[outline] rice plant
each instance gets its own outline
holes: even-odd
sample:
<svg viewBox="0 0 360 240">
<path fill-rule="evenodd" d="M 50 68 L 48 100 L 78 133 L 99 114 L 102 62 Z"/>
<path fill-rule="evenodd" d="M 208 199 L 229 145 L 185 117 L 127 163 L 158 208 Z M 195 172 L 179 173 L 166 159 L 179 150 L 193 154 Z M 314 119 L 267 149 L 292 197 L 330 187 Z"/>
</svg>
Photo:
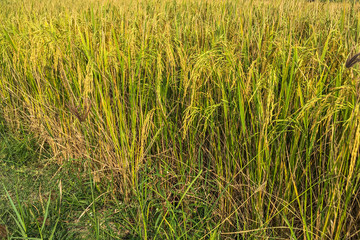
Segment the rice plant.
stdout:
<svg viewBox="0 0 360 240">
<path fill-rule="evenodd" d="M 136 203 L 137 210 L 132 213 L 136 222 L 127 222 L 131 229 L 142 239 L 339 239 L 359 239 L 359 159 L 360 136 L 357 69 L 353 67 L 358 58 L 346 60 L 351 51 L 356 48 L 360 37 L 359 6 L 353 2 L 327 3 L 302 1 L 188 0 L 56 1 L 10 0 L 0 4 L 2 11 L 0 15 L 0 94 L 7 124 L 14 128 L 25 127 L 48 145 L 60 164 L 65 164 L 68 159 L 81 159 L 88 164 L 78 166 L 83 172 L 92 171 L 94 182 L 101 183 L 114 182 L 111 196 L 129 206 Z"/>
</svg>

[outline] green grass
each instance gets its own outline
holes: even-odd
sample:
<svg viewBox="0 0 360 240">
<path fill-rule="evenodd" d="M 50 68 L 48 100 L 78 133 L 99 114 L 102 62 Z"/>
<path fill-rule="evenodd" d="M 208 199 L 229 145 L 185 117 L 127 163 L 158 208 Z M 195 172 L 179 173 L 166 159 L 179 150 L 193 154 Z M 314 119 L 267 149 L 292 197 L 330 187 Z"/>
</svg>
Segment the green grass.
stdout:
<svg viewBox="0 0 360 240">
<path fill-rule="evenodd" d="M 143 230 L 141 224 L 149 224 L 147 235 L 152 238 L 163 239 L 164 231 L 179 228 L 178 223 L 184 217 L 182 209 L 172 202 L 172 198 L 168 200 L 160 186 L 154 186 L 152 181 L 146 175 L 141 179 L 138 196 L 131 199 L 131 204 L 125 204 L 121 198 L 112 197 L 109 195 L 118 196 L 114 191 L 115 186 L 110 183 L 100 186 L 93 180 L 91 175 L 82 167 L 87 162 L 70 159 L 60 166 L 43 153 L 32 135 L 23 131 L 12 132 L 6 126 L 1 118 L 0 141 L 2 145 L 1 152 L 1 164 L 0 181 L 2 185 L 0 189 L 0 226 L 6 226 L 7 234 L 0 235 L 0 239 L 6 236 L 11 239 L 142 239 Z M 211 216 L 203 217 L 197 216 L 192 219 L 186 219 L 190 224 L 194 222 L 200 227 L 204 227 L 205 223 L 200 223 L 205 219 L 211 222 Z M 193 207 L 202 211 L 202 215 L 206 215 L 207 209 L 212 209 L 207 202 Z M 172 219 L 167 223 L 173 225 L 163 229 L 161 223 L 163 215 L 169 215 Z M 196 229 L 189 233 L 185 233 L 195 238 L 199 238 L 203 235 Z M 144 214 L 144 221 L 138 218 L 139 211 Z M 184 234 L 183 229 L 177 229 L 178 234 Z M 176 238 L 176 233 L 165 233 Z M 159 174 L 155 174 L 160 178 L 165 178 Z M 197 215 L 193 210 L 190 214 Z M 178 197 L 181 202 L 181 196 Z"/>
<path fill-rule="evenodd" d="M 357 69 L 345 69 L 344 65 L 349 55 L 358 49 L 360 27 L 359 6 L 349 2 L 331 3 L 300 1 L 171 0 L 107 1 L 31 1 L 9 0 L 0 4 L 0 95 L 4 122 L 15 134 L 1 140 L 1 158 L 4 168 L 15 172 L 26 167 L 19 181 L 40 190 L 27 179 L 38 170 L 49 177 L 38 181 L 60 195 L 47 204 L 48 198 L 35 205 L 42 217 L 51 219 L 51 225 L 35 224 L 30 209 L 23 204 L 22 190 L 9 183 L 3 183 L 9 193 L 4 200 L 7 204 L 6 223 L 14 234 L 47 239 L 54 232 L 54 239 L 75 239 L 64 232 L 78 218 L 92 225 L 69 232 L 79 235 L 83 231 L 94 239 L 282 239 L 358 239 L 360 222 L 359 210 L 360 136 Z"/>
</svg>

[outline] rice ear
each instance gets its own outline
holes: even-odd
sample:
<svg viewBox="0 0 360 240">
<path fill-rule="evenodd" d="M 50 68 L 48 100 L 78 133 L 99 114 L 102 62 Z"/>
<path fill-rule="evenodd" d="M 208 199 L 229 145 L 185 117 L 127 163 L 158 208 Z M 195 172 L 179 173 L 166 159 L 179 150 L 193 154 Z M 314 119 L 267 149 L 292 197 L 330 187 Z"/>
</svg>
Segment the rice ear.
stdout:
<svg viewBox="0 0 360 240">
<path fill-rule="evenodd" d="M 357 53 L 357 54 L 350 58 L 347 59 L 349 60 L 347 60 L 345 65 L 347 69 L 348 68 L 349 68 L 356 64 L 358 62 L 360 62 L 360 59 L 357 58 L 360 56 L 360 53 Z"/>
</svg>

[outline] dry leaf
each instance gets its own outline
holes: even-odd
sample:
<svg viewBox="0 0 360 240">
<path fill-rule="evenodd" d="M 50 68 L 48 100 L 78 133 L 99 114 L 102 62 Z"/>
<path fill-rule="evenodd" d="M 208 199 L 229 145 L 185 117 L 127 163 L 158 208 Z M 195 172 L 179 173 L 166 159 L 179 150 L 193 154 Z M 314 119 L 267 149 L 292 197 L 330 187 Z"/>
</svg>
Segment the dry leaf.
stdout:
<svg viewBox="0 0 360 240">
<path fill-rule="evenodd" d="M 8 238 L 7 237 L 7 229 L 5 225 L 0 224 L 0 240 Z"/>
</svg>

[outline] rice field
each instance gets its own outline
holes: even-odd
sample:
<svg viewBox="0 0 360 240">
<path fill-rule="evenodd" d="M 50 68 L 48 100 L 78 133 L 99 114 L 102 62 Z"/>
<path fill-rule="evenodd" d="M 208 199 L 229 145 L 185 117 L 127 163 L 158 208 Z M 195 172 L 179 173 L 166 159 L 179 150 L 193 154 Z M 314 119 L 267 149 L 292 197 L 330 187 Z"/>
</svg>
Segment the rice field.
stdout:
<svg viewBox="0 0 360 240">
<path fill-rule="evenodd" d="M 360 7 L 353 2 L 319 2 L 274 0 L 266 1 L 250 0 L 118 0 L 67 0 L 61 1 L 7 0 L 0 2 L 0 92 L 1 113 L 10 129 L 23 129 L 34 134 L 40 147 L 50 153 L 49 164 L 65 165 L 70 161 L 80 174 L 91 172 L 94 181 L 108 198 L 136 209 L 127 224 L 136 239 L 360 239 L 360 165 L 359 156 L 360 140 L 359 67 L 345 68 L 346 60 L 360 50 Z M 126 239 L 112 235 L 109 239 Z"/>
</svg>

